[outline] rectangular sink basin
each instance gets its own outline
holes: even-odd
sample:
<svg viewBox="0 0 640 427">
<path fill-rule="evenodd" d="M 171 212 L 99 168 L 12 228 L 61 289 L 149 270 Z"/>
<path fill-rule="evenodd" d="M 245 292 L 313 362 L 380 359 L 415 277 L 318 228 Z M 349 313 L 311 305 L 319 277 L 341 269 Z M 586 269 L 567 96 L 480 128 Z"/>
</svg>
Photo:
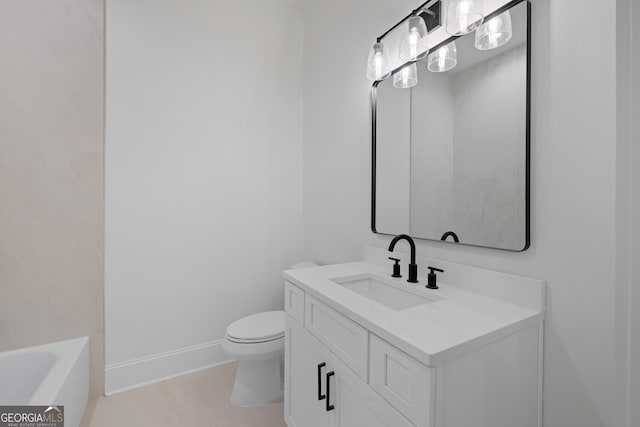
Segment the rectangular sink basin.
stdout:
<svg viewBox="0 0 640 427">
<path fill-rule="evenodd" d="M 427 304 L 435 301 L 436 299 L 431 299 L 425 296 L 419 295 L 407 289 L 403 289 L 397 284 L 392 281 L 370 273 L 353 276 L 330 279 L 331 281 L 367 298 L 394 310 L 402 310 Z"/>
</svg>

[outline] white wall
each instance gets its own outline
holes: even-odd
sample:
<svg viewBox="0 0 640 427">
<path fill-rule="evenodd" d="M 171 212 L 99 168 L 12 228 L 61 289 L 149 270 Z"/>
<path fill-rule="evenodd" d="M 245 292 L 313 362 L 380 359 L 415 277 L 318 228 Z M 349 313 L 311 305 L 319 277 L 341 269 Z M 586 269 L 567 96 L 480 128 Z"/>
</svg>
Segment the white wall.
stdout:
<svg viewBox="0 0 640 427">
<path fill-rule="evenodd" d="M 536 0 L 533 5 L 532 76 L 532 247 L 522 254 L 455 246 L 421 240 L 418 251 L 427 256 L 548 280 L 549 292 L 549 313 L 546 331 L 544 415 L 546 427 L 578 426 L 583 427 L 617 426 L 617 403 L 621 398 L 613 366 L 615 349 L 621 346 L 615 334 L 616 286 L 616 94 L 616 10 L 593 0 Z M 307 256 L 327 263 L 360 259 L 364 242 L 385 248 L 390 238 L 373 235 L 369 230 L 370 129 L 368 103 L 369 85 L 364 76 L 367 53 L 374 39 L 414 7 L 417 2 L 405 0 L 351 1 L 329 0 L 310 4 L 305 17 L 305 62 L 304 136 L 305 248 Z M 589 22 L 597 22 L 598 38 L 586 30 Z"/>
<path fill-rule="evenodd" d="M 629 322 L 629 332 L 630 343 L 627 355 L 630 372 L 626 375 L 622 374 L 623 378 L 628 379 L 629 397 L 626 402 L 629 413 L 628 427 L 640 425 L 640 406 L 636 403 L 640 402 L 640 346 L 640 266 L 640 214 L 640 148 L 637 143 L 640 139 L 640 8 L 637 2 L 630 0 L 620 3 L 619 21 L 618 26 L 620 37 L 626 37 L 626 42 L 618 41 L 619 49 L 624 49 L 617 65 L 624 67 L 622 71 L 624 78 L 619 84 L 621 98 L 627 103 L 628 115 L 623 113 L 621 123 L 628 126 L 622 136 L 628 139 L 620 141 L 628 150 L 620 150 L 621 157 L 620 162 L 629 166 L 628 175 L 621 178 L 629 178 L 628 197 L 628 219 L 628 228 L 620 227 L 621 234 L 629 237 L 622 242 L 629 244 L 628 266 L 628 276 L 622 275 L 629 287 L 629 294 L 625 295 L 629 310 L 621 310 Z"/>
<path fill-rule="evenodd" d="M 629 395 L 630 413 L 629 427 L 640 425 L 640 406 L 636 403 L 640 401 L 640 364 L 636 363 L 640 360 L 640 267 L 638 263 L 640 259 L 640 148 L 638 144 L 640 139 L 640 7 L 637 2 L 629 1 L 628 4 L 633 8 L 629 14 L 631 25 L 630 56 L 631 61 L 628 75 L 632 77 L 630 94 L 631 108 L 631 134 L 628 141 L 631 151 L 629 158 L 630 171 L 630 192 L 631 208 L 629 214 L 631 220 L 629 233 L 630 239 L 630 272 L 629 282 L 631 295 L 629 299 L 630 317 L 630 351 L 629 355 L 630 369 L 630 391 Z"/>
<path fill-rule="evenodd" d="M 240 317 L 263 310 L 283 308 L 281 270 L 302 258 L 302 15 L 286 2 L 259 0 L 236 2 L 200 0 L 110 0 L 107 5 L 106 182 L 106 335 L 107 391 L 114 391 L 200 367 L 226 359 L 219 346 L 227 325 Z"/>
<path fill-rule="evenodd" d="M 368 52 L 376 37 L 394 24 L 397 17 L 416 5 L 410 0 L 373 2 L 362 0 L 344 1 L 329 0 L 320 2 L 311 2 L 305 9 L 304 32 L 304 168 L 304 234 L 306 255 L 312 259 L 326 263 L 340 262 L 359 259 L 362 244 L 370 239 L 370 165 L 371 161 L 370 138 L 370 84 L 364 77 L 362 70 L 366 63 Z"/>
<path fill-rule="evenodd" d="M 633 374 L 639 372 L 632 360 L 637 360 L 637 352 L 632 346 L 632 315 L 638 316 L 637 303 L 634 304 L 635 293 L 632 288 L 633 278 L 633 220 L 634 214 L 632 190 L 633 190 L 632 173 L 634 162 L 633 155 L 636 151 L 633 147 L 633 126 L 632 122 L 633 80 L 631 17 L 631 1 L 623 0 L 618 2 L 616 26 L 617 34 L 616 52 L 617 94 L 617 142 L 616 227 L 616 340 L 622 344 L 616 348 L 615 360 L 619 394 L 627 397 L 618 400 L 619 415 L 618 425 L 626 427 L 634 427 L 638 425 L 637 392 L 632 391 L 634 380 Z M 636 423 L 630 418 L 635 411 Z"/>
<path fill-rule="evenodd" d="M 0 151 L 0 351 L 90 335 L 91 351 L 91 395 L 100 394 L 103 382 L 103 144 L 103 53 L 103 0 L 45 0 L 23 1 L 0 0 Z"/>
</svg>

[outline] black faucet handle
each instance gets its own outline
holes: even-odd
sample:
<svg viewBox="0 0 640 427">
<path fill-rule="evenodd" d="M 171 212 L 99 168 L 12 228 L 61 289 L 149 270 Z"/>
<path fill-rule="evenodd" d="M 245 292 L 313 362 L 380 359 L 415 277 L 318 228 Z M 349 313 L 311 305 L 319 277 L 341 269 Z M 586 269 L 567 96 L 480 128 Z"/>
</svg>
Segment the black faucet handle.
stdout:
<svg viewBox="0 0 640 427">
<path fill-rule="evenodd" d="M 437 282 L 437 277 L 436 272 L 444 273 L 444 270 L 429 266 L 427 267 L 430 271 L 429 275 L 428 273 L 428 278 L 426 287 L 430 289 L 438 289 Z"/>
<path fill-rule="evenodd" d="M 393 266 L 393 274 L 390 276 L 397 278 L 402 277 L 400 273 L 400 263 L 399 265 L 400 259 L 389 257 L 389 259 L 395 261 L 394 265 Z"/>
</svg>

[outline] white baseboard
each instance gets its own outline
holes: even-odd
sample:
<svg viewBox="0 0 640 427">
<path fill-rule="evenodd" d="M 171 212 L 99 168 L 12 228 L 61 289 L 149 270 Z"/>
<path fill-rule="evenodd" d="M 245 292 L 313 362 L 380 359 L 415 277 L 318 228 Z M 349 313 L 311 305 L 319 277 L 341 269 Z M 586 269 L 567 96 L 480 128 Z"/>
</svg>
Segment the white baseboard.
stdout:
<svg viewBox="0 0 640 427">
<path fill-rule="evenodd" d="M 222 348 L 222 340 L 212 342 L 146 357 L 112 365 L 105 366 L 105 395 L 108 396 L 136 388 L 152 384 L 172 378 L 232 361 Z"/>
</svg>

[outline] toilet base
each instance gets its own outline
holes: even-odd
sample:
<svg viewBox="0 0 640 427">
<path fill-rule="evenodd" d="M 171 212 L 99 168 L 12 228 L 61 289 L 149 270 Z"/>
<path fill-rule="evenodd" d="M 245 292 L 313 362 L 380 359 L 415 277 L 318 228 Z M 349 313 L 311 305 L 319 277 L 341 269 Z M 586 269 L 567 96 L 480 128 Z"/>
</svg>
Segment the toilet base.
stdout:
<svg viewBox="0 0 640 427">
<path fill-rule="evenodd" d="M 231 402 L 234 406 L 245 407 L 260 406 L 283 399 L 283 384 L 281 372 L 281 364 L 280 357 L 274 357 L 266 360 L 241 360 L 239 364 L 231 397 Z"/>
</svg>

